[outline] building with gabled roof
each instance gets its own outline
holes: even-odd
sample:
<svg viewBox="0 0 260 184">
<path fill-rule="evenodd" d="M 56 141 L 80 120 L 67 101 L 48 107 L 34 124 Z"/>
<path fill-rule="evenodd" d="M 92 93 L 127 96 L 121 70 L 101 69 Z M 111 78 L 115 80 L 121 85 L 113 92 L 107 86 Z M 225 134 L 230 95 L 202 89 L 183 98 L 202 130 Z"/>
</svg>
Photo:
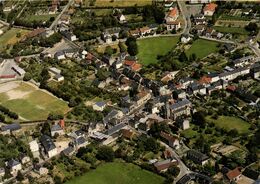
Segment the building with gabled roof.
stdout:
<svg viewBox="0 0 260 184">
<path fill-rule="evenodd" d="M 51 138 L 52 137 L 50 137 L 47 135 L 43 135 L 42 137 L 41 135 L 40 141 L 43 147 L 45 152 L 48 156 L 50 158 L 57 155 L 58 154 L 57 149 L 54 143 Z"/>
<path fill-rule="evenodd" d="M 216 9 L 218 5 L 214 3 L 209 3 L 208 5 L 207 3 L 203 9 L 203 12 L 205 16 L 212 16 L 215 12 Z"/>
</svg>

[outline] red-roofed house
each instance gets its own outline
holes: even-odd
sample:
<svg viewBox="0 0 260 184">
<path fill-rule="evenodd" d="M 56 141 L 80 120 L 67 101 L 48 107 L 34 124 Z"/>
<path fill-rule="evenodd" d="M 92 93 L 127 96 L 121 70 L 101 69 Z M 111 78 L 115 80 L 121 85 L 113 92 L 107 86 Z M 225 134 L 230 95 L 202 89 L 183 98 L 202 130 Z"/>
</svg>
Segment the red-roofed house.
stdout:
<svg viewBox="0 0 260 184">
<path fill-rule="evenodd" d="M 180 29 L 181 27 L 180 21 L 174 21 L 172 22 L 167 22 L 166 27 L 167 27 L 167 31 L 169 31 L 176 30 L 176 31 Z"/>
<path fill-rule="evenodd" d="M 211 83 L 211 78 L 206 76 L 204 76 L 200 78 L 199 83 L 200 84 L 207 84 Z"/>
<path fill-rule="evenodd" d="M 142 36 L 146 34 L 149 34 L 151 31 L 151 29 L 147 26 L 140 28 L 140 33 Z"/>
<path fill-rule="evenodd" d="M 234 92 L 236 90 L 236 86 L 235 86 L 230 85 L 226 87 L 226 90 L 229 91 Z"/>
<path fill-rule="evenodd" d="M 177 7 L 173 7 L 175 8 L 172 8 L 166 16 L 165 18 L 167 25 L 169 21 L 170 22 L 176 21 L 179 15 L 179 11 L 178 11 Z"/>
<path fill-rule="evenodd" d="M 240 168 L 236 168 L 233 170 L 229 171 L 226 175 L 230 182 L 232 181 L 236 181 L 235 182 L 239 180 L 240 179 L 242 174 Z"/>
<path fill-rule="evenodd" d="M 140 70 L 141 70 L 142 66 L 141 64 L 137 63 L 136 63 L 132 65 L 131 68 L 132 70 L 136 72 Z"/>
<path fill-rule="evenodd" d="M 203 10 L 205 16 L 212 16 L 214 13 L 217 7 L 217 4 L 213 3 L 212 3 L 205 5 L 205 6 Z"/>
<path fill-rule="evenodd" d="M 124 65 L 129 66 L 130 67 L 136 63 L 136 61 L 130 60 L 125 60 Z"/>
</svg>

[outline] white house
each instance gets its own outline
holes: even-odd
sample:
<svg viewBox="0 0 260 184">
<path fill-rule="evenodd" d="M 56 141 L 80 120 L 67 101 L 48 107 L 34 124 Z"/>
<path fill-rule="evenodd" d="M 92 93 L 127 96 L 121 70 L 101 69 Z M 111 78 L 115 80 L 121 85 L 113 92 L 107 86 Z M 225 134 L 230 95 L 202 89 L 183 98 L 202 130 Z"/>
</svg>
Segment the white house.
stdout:
<svg viewBox="0 0 260 184">
<path fill-rule="evenodd" d="M 175 7 L 171 9 L 170 10 L 168 13 L 165 18 L 166 23 L 168 24 L 168 22 L 171 22 L 176 21 L 179 15 L 179 12 L 177 7 Z"/>
<path fill-rule="evenodd" d="M 188 35 L 183 35 L 181 38 L 181 42 L 184 43 L 188 43 L 192 38 Z"/>
<path fill-rule="evenodd" d="M 118 17 L 119 22 L 122 23 L 126 22 L 126 18 L 123 14 L 119 14 Z"/>
<path fill-rule="evenodd" d="M 179 138 L 175 136 L 168 134 L 164 132 L 162 132 L 161 131 L 160 136 L 168 141 L 168 145 L 173 148 L 178 149 L 180 148 L 180 145 Z"/>
<path fill-rule="evenodd" d="M 54 76 L 54 79 L 59 82 L 63 81 L 64 80 L 64 76 L 63 76 L 59 74 L 58 74 Z"/>
<path fill-rule="evenodd" d="M 169 31 L 176 30 L 176 31 L 180 29 L 181 27 L 180 21 L 175 21 L 171 22 L 167 22 L 166 27 L 168 32 Z"/>
<path fill-rule="evenodd" d="M 97 111 L 103 111 L 106 106 L 106 103 L 104 102 L 95 102 L 97 103 L 93 104 L 93 109 Z"/>
<path fill-rule="evenodd" d="M 56 59 L 61 60 L 66 59 L 64 52 L 59 51 L 55 53 L 54 56 Z"/>
</svg>

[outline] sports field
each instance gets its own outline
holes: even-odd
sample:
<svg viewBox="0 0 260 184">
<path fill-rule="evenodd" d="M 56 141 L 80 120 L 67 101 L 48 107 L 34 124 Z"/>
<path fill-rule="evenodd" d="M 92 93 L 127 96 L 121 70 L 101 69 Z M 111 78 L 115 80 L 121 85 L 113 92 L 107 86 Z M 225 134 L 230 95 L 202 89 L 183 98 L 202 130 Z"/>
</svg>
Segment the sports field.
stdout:
<svg viewBox="0 0 260 184">
<path fill-rule="evenodd" d="M 94 170 L 89 172 L 82 176 L 74 178 L 74 179 L 66 183 L 67 184 L 163 184 L 164 180 L 164 178 L 151 172 L 144 170 L 137 166 L 133 164 L 125 163 L 114 162 L 112 163 L 106 163 L 102 165 L 97 167 L 98 168 Z"/>
<path fill-rule="evenodd" d="M 219 116 L 217 120 L 213 119 L 209 117 L 207 117 L 207 120 L 216 124 L 216 126 L 218 126 L 222 128 L 224 128 L 229 131 L 229 130 L 236 129 L 237 129 L 239 133 L 245 133 L 249 131 L 250 124 L 245 121 L 241 119 L 236 117 L 226 116 Z"/>
<path fill-rule="evenodd" d="M 8 45 L 12 45 L 16 43 L 23 38 L 23 36 L 27 34 L 30 31 L 28 30 L 16 28 L 12 28 L 6 32 L 2 35 L 0 37 L 0 51 L 4 47 Z M 18 32 L 19 33 L 21 34 L 20 37 L 17 37 Z"/>
<path fill-rule="evenodd" d="M 196 40 L 195 40 L 192 45 L 186 52 L 187 56 L 189 56 L 193 54 L 193 53 L 196 54 L 197 58 L 203 58 L 207 56 L 212 53 L 216 53 L 219 50 L 217 46 L 218 46 L 218 43 L 213 41 L 206 40 L 200 39 Z"/>
<path fill-rule="evenodd" d="M 63 114 L 69 110 L 67 103 L 61 100 L 45 91 L 40 89 L 37 87 L 27 83 L 23 82 L 8 82 L 10 83 L 0 84 L 0 104 L 8 108 L 12 111 L 18 114 L 20 120 L 39 120 L 46 119 L 50 113 L 59 113 Z"/>
<path fill-rule="evenodd" d="M 138 55 L 137 55 L 140 62 L 144 65 L 148 65 L 152 63 L 156 63 L 157 61 L 157 56 L 160 55 L 164 55 L 170 51 L 171 49 L 175 48 L 177 43 L 179 42 L 179 38 L 178 36 L 174 37 L 169 37 L 171 36 L 167 37 L 157 37 L 141 39 L 137 40 L 138 48 Z"/>
</svg>

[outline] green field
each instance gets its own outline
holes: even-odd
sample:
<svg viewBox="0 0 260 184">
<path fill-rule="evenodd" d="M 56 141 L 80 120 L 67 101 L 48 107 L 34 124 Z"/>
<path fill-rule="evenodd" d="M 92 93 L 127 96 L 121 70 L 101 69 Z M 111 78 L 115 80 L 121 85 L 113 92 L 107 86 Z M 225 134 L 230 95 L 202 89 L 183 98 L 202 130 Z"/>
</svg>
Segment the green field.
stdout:
<svg viewBox="0 0 260 184">
<path fill-rule="evenodd" d="M 224 33 L 238 34 L 245 35 L 249 35 L 249 32 L 244 29 L 245 28 L 233 27 L 226 27 L 218 26 L 214 26 L 214 29 L 219 32 Z"/>
<path fill-rule="evenodd" d="M 0 49 L 3 49 L 4 46 L 16 44 L 15 43 L 22 39 L 25 34 L 29 32 L 29 30 L 22 29 L 16 28 L 12 28 L 6 32 L 2 35 L 0 37 Z M 22 34 L 21 35 L 18 39 L 17 34 L 18 33 Z"/>
<path fill-rule="evenodd" d="M 0 86 L 0 104 L 8 108 L 12 111 L 18 114 L 20 120 L 39 120 L 46 119 L 50 113 L 58 113 L 65 114 L 69 109 L 67 103 L 44 91 L 39 89 L 36 87 L 24 82 L 12 82 Z M 3 91 L 8 85 L 13 87 L 7 91 Z"/>
<path fill-rule="evenodd" d="M 211 41 L 200 39 L 196 40 L 195 40 L 192 45 L 186 52 L 187 55 L 189 56 L 194 53 L 195 55 L 196 53 L 197 58 L 203 58 L 207 56 L 212 53 L 216 53 L 218 51 L 218 47 L 217 47 L 219 43 L 212 41 Z"/>
<path fill-rule="evenodd" d="M 157 61 L 157 56 L 160 55 L 164 55 L 172 49 L 175 48 L 175 47 L 179 40 L 179 37 L 153 37 L 155 38 L 150 38 L 140 39 L 137 41 L 138 47 L 138 52 L 139 50 L 138 57 L 140 62 L 144 65 L 148 65 L 152 63 L 156 63 Z"/>
<path fill-rule="evenodd" d="M 144 170 L 143 170 L 139 167 L 133 164 L 125 163 L 114 162 L 112 163 L 106 163 L 98 167 L 94 170 L 89 172 L 82 176 L 75 178 L 72 180 L 66 183 L 67 184 L 162 184 L 164 180 L 164 178 L 151 172 Z"/>
<path fill-rule="evenodd" d="M 219 116 L 217 120 L 213 119 L 209 117 L 207 117 L 207 120 L 216 124 L 216 126 L 218 126 L 222 128 L 224 128 L 229 131 L 229 130 L 236 129 L 237 129 L 239 133 L 245 133 L 249 131 L 250 124 L 241 119 L 236 117 L 226 116 Z"/>
</svg>

